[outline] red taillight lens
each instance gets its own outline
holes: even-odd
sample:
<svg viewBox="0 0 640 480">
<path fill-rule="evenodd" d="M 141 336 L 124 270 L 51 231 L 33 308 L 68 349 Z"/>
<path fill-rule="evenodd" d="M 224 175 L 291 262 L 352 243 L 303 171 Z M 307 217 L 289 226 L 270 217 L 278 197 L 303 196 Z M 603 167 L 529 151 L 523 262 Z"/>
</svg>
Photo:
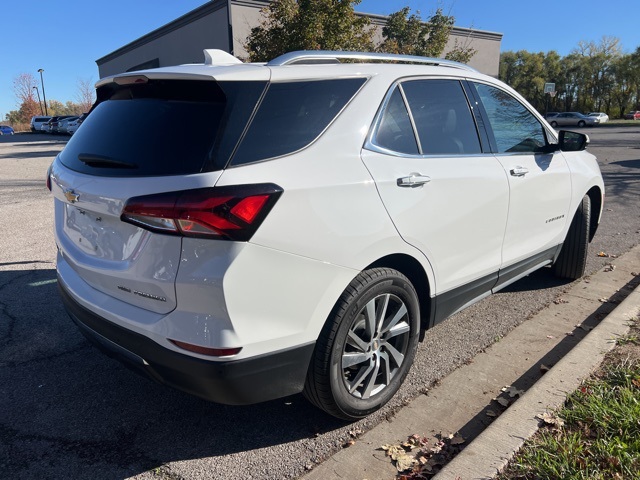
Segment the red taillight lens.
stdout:
<svg viewBox="0 0 640 480">
<path fill-rule="evenodd" d="M 213 238 L 246 241 L 250 239 L 282 193 L 282 189 L 275 184 L 257 184 L 251 185 L 216 187 L 151 195 L 131 198 L 126 203 L 121 216 L 121 220 L 158 233 L 180 234 L 187 236 Z"/>
</svg>

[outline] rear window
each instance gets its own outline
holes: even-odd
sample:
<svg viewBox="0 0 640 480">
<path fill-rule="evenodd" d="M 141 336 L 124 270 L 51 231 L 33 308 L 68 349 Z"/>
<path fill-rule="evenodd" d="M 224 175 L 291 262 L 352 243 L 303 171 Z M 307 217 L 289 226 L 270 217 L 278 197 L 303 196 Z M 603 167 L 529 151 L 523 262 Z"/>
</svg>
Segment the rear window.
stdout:
<svg viewBox="0 0 640 480">
<path fill-rule="evenodd" d="M 232 165 L 240 165 L 289 154 L 305 147 L 315 140 L 327 127 L 366 81 L 366 78 L 346 78 L 340 79 L 278 83 L 270 84 L 263 100 L 241 144 L 231 162 Z"/>
<path fill-rule="evenodd" d="M 103 176 L 155 176 L 189 174 L 223 168 L 235 146 L 265 86 L 265 82 L 229 82 L 170 80 L 150 80 L 141 84 L 123 85 L 109 84 L 98 89 L 98 103 L 83 122 L 82 128 L 76 132 L 60 155 L 60 161 L 70 169 L 87 174 Z M 232 135 L 225 135 L 225 130 L 231 131 Z"/>
</svg>

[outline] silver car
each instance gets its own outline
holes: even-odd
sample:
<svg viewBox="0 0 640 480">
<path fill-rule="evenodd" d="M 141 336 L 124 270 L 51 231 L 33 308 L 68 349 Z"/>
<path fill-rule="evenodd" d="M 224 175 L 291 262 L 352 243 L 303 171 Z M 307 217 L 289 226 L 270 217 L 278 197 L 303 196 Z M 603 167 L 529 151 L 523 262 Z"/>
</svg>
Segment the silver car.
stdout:
<svg viewBox="0 0 640 480">
<path fill-rule="evenodd" d="M 600 122 L 599 118 L 588 116 L 578 112 L 563 112 L 547 119 L 553 128 L 560 126 L 576 126 L 581 127 L 598 125 Z"/>
</svg>

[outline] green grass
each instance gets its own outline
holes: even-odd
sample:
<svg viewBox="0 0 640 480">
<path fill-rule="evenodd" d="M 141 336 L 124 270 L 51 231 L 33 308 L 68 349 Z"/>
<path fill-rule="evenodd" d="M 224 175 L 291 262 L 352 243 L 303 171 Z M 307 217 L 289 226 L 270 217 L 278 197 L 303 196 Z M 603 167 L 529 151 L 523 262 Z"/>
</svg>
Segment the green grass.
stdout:
<svg viewBox="0 0 640 480">
<path fill-rule="evenodd" d="M 529 440 L 499 479 L 608 479 L 640 479 L 640 362 L 623 362 L 608 367 L 600 377 L 586 382 L 575 392 L 568 397 L 564 407 L 556 414 L 565 421 L 564 426 L 557 428 L 542 428 L 536 436 Z"/>
</svg>

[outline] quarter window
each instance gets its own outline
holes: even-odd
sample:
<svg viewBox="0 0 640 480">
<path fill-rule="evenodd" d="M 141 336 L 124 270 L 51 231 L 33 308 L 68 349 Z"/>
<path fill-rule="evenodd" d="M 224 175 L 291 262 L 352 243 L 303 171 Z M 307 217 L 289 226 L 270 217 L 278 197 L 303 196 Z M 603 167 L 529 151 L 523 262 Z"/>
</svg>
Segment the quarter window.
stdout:
<svg viewBox="0 0 640 480">
<path fill-rule="evenodd" d="M 529 110 L 510 94 L 500 89 L 483 84 L 474 84 L 489 118 L 497 146 L 498 153 L 506 153 L 519 152 L 534 153 L 546 145 L 546 138 L 543 126 Z"/>
<path fill-rule="evenodd" d="M 402 83 L 402 87 L 406 96 L 411 114 L 414 120 L 422 153 L 426 155 L 450 155 L 473 154 L 481 153 L 481 147 L 477 131 L 466 96 L 460 82 L 453 80 L 413 80 Z"/>
<path fill-rule="evenodd" d="M 399 88 L 395 88 L 384 111 L 376 134 L 373 143 L 380 147 L 399 153 L 410 154 L 418 154 L 419 152 L 410 118 Z"/>
</svg>

